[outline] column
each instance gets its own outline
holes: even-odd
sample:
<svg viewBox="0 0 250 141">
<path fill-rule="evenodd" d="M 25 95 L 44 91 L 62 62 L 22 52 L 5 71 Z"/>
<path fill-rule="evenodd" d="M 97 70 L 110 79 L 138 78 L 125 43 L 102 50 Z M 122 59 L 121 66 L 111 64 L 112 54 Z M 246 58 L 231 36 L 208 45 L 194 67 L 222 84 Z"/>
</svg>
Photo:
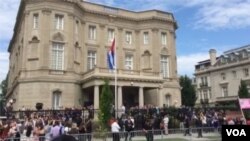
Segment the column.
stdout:
<svg viewBox="0 0 250 141">
<path fill-rule="evenodd" d="M 159 101 L 158 105 L 159 107 L 163 107 L 163 99 L 164 99 L 162 95 L 162 88 L 158 88 L 158 103 Z"/>
<path fill-rule="evenodd" d="M 100 86 L 96 85 L 94 87 L 94 110 L 99 109 L 99 87 Z M 94 119 L 97 120 L 98 118 L 98 112 L 94 111 Z"/>
<path fill-rule="evenodd" d="M 54 16 L 52 19 L 51 15 L 51 11 L 49 10 L 42 10 L 43 15 L 42 17 L 42 21 L 40 25 L 43 25 L 40 29 L 41 36 L 39 40 L 41 40 L 40 49 L 39 48 L 40 54 L 41 57 L 38 58 L 41 58 L 40 67 L 44 69 L 48 69 L 50 66 L 50 61 L 48 55 L 49 53 L 50 55 L 50 48 L 51 44 L 50 40 L 50 33 L 52 30 L 51 31 L 50 26 L 44 26 L 47 25 L 51 25 L 52 21 L 50 20 L 53 19 L 54 21 Z M 54 24 L 54 22 L 52 23 Z M 52 26 L 54 27 L 54 25 Z"/>
<path fill-rule="evenodd" d="M 122 92 L 122 86 L 118 86 L 118 109 L 120 109 L 123 104 L 122 95 L 123 97 Z"/>
<path fill-rule="evenodd" d="M 145 106 L 144 105 L 144 100 L 143 87 L 139 87 L 139 107 Z"/>
<path fill-rule="evenodd" d="M 68 31 L 69 38 L 68 36 L 67 41 L 63 41 L 68 43 L 65 43 L 65 50 L 64 48 L 65 52 L 65 56 L 64 61 L 65 59 L 65 64 L 68 64 L 64 66 L 67 71 L 73 71 L 74 61 L 74 53 L 76 52 L 72 51 L 75 49 L 74 34 L 75 28 L 74 30 L 75 24 L 75 19 L 73 14 L 68 14 L 68 18 L 65 17 L 64 20 L 64 22 L 66 26 L 63 27 L 66 29 L 63 29 L 67 32 Z M 73 30 L 73 31 L 71 30 L 72 28 Z"/>
<path fill-rule="evenodd" d="M 94 87 L 94 109 L 99 109 L 99 87 L 100 86 L 96 85 Z"/>
</svg>

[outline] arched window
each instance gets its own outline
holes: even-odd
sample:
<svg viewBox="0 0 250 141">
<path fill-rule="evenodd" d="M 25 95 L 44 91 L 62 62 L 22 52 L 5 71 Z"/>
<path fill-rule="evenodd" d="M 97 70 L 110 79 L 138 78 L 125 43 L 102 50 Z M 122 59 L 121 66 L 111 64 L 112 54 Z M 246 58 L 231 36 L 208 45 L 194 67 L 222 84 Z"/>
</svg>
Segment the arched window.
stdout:
<svg viewBox="0 0 250 141">
<path fill-rule="evenodd" d="M 61 105 L 61 98 L 62 92 L 59 90 L 55 90 L 57 91 L 53 91 L 52 100 L 52 108 L 55 109 L 59 109 Z"/>
</svg>

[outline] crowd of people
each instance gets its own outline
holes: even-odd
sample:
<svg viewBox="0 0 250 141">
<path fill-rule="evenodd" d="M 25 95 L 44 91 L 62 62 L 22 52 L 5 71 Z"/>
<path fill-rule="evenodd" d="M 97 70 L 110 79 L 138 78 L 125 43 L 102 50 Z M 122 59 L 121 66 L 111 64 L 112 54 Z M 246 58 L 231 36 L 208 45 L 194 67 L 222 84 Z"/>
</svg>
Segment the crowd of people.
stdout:
<svg viewBox="0 0 250 141">
<path fill-rule="evenodd" d="M 211 109 L 195 109 L 187 107 L 182 107 L 177 109 L 174 115 L 170 113 L 168 108 L 159 108 L 148 104 L 147 106 L 139 107 L 138 106 L 127 108 L 123 106 L 117 111 L 113 110 L 113 117 L 110 121 L 110 129 L 113 134 L 113 141 L 119 141 L 121 137 L 120 133 L 123 132 L 125 140 L 132 140 L 134 131 L 144 131 L 147 141 L 153 141 L 154 135 L 153 130 L 160 130 L 165 132 L 163 133 L 167 135 L 170 133 L 169 128 L 170 123 L 174 120 L 178 121 L 179 126 L 170 128 L 175 128 L 179 127 L 180 129 L 185 131 L 183 135 L 191 135 L 190 127 L 194 127 L 198 129 L 198 137 L 202 137 L 202 128 L 208 127 L 218 129 L 223 124 L 245 124 L 243 119 L 240 117 L 233 119 L 226 116 L 225 112 L 220 110 L 218 111 Z M 65 108 L 64 110 L 58 111 L 53 110 L 45 112 L 46 111 L 39 111 L 35 112 L 24 109 L 20 111 L 19 118 L 12 117 L 0 123 L 1 138 L 19 139 L 22 134 L 29 140 L 36 141 L 50 141 L 54 138 L 63 134 L 75 135 L 80 134 L 85 136 L 74 136 L 81 141 L 92 141 L 93 121 L 95 111 L 92 106 L 85 108 Z"/>
</svg>

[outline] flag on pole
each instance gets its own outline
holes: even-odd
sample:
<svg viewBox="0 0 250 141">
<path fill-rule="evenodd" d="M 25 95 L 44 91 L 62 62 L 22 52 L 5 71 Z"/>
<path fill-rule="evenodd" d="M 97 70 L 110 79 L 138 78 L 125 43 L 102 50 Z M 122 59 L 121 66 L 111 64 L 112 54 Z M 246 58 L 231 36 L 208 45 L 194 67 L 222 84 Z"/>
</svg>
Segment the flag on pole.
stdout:
<svg viewBox="0 0 250 141">
<path fill-rule="evenodd" d="M 112 45 L 109 50 L 107 55 L 108 61 L 109 70 L 110 69 L 112 70 L 115 69 L 115 39 L 114 37 L 112 44 Z"/>
<path fill-rule="evenodd" d="M 246 98 L 242 99 L 239 99 L 240 108 L 243 109 L 250 109 L 250 98 Z"/>
</svg>

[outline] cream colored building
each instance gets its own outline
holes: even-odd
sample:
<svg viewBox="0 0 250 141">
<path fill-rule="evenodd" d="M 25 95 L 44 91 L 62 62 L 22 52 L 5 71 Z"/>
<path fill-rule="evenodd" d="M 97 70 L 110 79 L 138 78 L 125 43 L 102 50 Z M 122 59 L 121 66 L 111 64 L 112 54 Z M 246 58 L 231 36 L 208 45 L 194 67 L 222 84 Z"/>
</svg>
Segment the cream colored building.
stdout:
<svg viewBox="0 0 250 141">
<path fill-rule="evenodd" d="M 195 67 L 195 75 L 198 100 L 197 101 L 197 105 L 203 102 L 207 102 L 211 104 L 222 103 L 229 101 L 233 101 L 237 99 L 239 86 L 241 80 L 245 81 L 250 89 L 250 77 L 249 73 L 250 65 L 250 45 L 245 46 L 229 50 L 224 53 L 218 57 L 216 55 L 216 50 L 212 49 L 209 51 L 210 59 L 199 62 Z"/>
<path fill-rule="evenodd" d="M 13 109 L 18 109 L 23 106 L 34 109 L 37 102 L 44 102 L 44 109 L 49 108 L 71 107 L 75 106 L 93 104 L 95 109 L 99 109 L 99 100 L 104 79 L 109 79 L 113 94 L 115 91 L 114 73 L 108 69 L 107 60 L 107 53 L 114 37 L 116 41 L 117 69 L 117 95 L 114 94 L 114 103 L 119 107 L 123 104 L 129 106 L 151 104 L 162 107 L 163 104 L 180 106 L 180 88 L 177 76 L 176 49 L 175 40 L 175 31 L 177 28 L 177 24 L 172 14 L 164 11 L 153 10 L 137 12 L 96 4 L 78 0 L 21 0 L 14 30 L 14 34 L 8 49 L 10 57 L 8 88 L 7 99 L 13 98 L 17 100 Z"/>
</svg>

